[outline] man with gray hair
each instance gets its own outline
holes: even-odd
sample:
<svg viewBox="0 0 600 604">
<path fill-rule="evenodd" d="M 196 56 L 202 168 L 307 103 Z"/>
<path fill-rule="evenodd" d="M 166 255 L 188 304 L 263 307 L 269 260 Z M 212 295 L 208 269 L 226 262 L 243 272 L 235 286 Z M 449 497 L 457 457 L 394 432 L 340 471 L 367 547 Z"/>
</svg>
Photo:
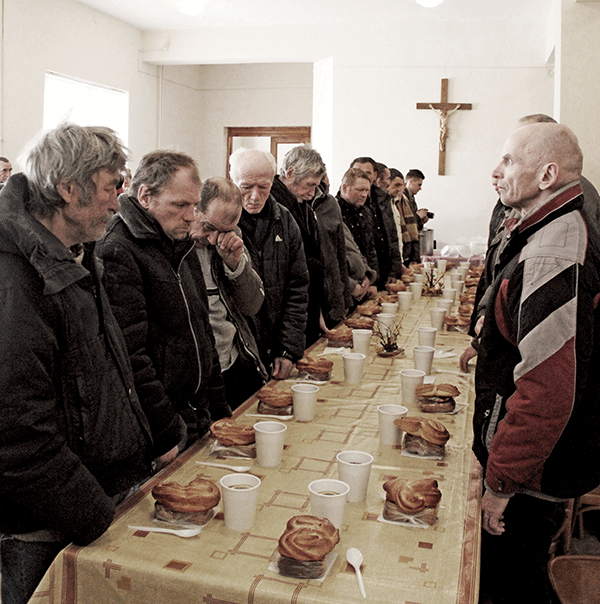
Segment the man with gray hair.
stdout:
<svg viewBox="0 0 600 604">
<path fill-rule="evenodd" d="M 491 595 L 493 602 L 551 602 L 551 594 L 546 570 L 551 540 L 563 520 L 566 501 L 590 491 L 600 483 L 600 407 L 597 396 L 600 389 L 600 317 L 597 304 L 600 297 L 600 240 L 596 229 L 588 229 L 584 218 L 581 182 L 582 154 L 575 136 L 566 126 L 550 123 L 537 123 L 519 127 L 506 141 L 501 162 L 492 173 L 493 182 L 503 204 L 518 211 L 520 219 L 512 226 L 505 247 L 499 254 L 481 334 L 477 367 L 473 449 L 484 469 L 485 493 L 482 499 L 483 525 L 481 572 L 482 590 Z"/>
<path fill-rule="evenodd" d="M 278 203 L 270 193 L 276 170 L 275 160 L 271 154 L 258 150 L 239 149 L 230 156 L 230 176 L 241 192 L 243 209 L 239 224 L 246 245 L 250 253 L 253 266 L 262 279 L 265 292 L 265 300 L 259 312 L 254 318 L 254 332 L 264 364 L 271 368 L 271 377 L 275 379 L 287 379 L 295 362 L 304 355 L 309 279 L 300 230 L 290 212 Z"/>
<path fill-rule="evenodd" d="M 117 188 L 126 160 L 126 150 L 111 129 L 64 124 L 44 135 L 28 154 L 26 174 L 13 174 L 0 195 L 0 382 L 2 386 L 0 421 L 0 509 L 1 599 L 4 604 L 25 604 L 59 551 L 71 541 L 83 547 L 104 533 L 113 519 L 117 504 L 135 485 L 150 475 L 153 450 L 149 424 L 136 395 L 126 347 L 101 282 L 101 268 L 94 255 L 93 242 L 103 234 L 107 222 L 118 209 Z"/>
<path fill-rule="evenodd" d="M 305 255 L 310 279 L 307 323 L 306 330 L 306 346 L 310 346 L 319 339 L 324 324 L 323 311 L 325 304 L 324 277 L 324 267 L 317 219 L 311 204 L 322 178 L 326 172 L 325 165 L 319 153 L 306 144 L 292 148 L 285 156 L 280 169 L 280 174 L 274 178 L 271 193 L 276 201 L 288 209 L 296 221 L 301 231 Z"/>
<path fill-rule="evenodd" d="M 240 236 L 237 226 L 242 210 L 242 198 L 239 188 L 231 181 L 218 177 L 206 179 L 202 186 L 200 200 L 195 210 L 196 218 L 191 228 L 191 237 L 196 241 L 196 253 L 200 261 L 207 289 L 210 322 L 213 330 L 228 402 L 232 409 L 236 408 L 264 385 L 268 375 L 261 361 L 259 351 L 249 323 L 259 310 L 265 297 L 261 279 L 253 269 L 249 255 Z"/>
</svg>

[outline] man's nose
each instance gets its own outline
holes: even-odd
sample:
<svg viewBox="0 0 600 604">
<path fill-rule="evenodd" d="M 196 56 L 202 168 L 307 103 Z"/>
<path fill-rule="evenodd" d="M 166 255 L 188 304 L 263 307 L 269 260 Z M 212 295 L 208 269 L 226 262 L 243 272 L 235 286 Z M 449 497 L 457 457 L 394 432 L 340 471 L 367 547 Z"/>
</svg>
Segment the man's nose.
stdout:
<svg viewBox="0 0 600 604">
<path fill-rule="evenodd" d="M 184 220 L 191 223 L 195 220 L 194 207 L 195 206 L 191 205 L 186 208 L 186 210 L 184 216 Z"/>
</svg>

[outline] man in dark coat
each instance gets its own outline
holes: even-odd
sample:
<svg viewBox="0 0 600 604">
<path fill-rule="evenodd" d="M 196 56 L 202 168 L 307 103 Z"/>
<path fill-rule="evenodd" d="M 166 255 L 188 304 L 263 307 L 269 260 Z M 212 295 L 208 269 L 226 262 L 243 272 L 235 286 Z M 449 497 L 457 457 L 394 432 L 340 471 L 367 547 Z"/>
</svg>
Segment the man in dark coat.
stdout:
<svg viewBox="0 0 600 604">
<path fill-rule="evenodd" d="M 2 388 L 0 423 L 0 510 L 2 603 L 25 604 L 59 551 L 70 542 L 87 546 L 105 532 L 114 517 L 116 504 L 137 484 L 150 475 L 153 452 L 149 425 L 136 395 L 126 347 L 101 283 L 101 268 L 93 254 L 93 244 L 81 246 L 100 237 L 110 216 L 118 210 L 117 188 L 126 160 L 125 150 L 112 129 L 64 125 L 46 134 L 33 148 L 27 161 L 27 173 L 12 176 L 0 195 L 0 381 Z"/>
<path fill-rule="evenodd" d="M 358 168 L 367 174 L 371 184 L 370 192 L 365 204 L 366 211 L 370 211 L 372 215 L 373 231 L 373 238 L 377 255 L 377 269 L 369 263 L 372 269 L 377 270 L 378 276 L 377 286 L 379 290 L 384 290 L 387 283 L 401 278 L 403 274 L 403 265 L 399 245 L 398 234 L 392 210 L 392 198 L 382 189 L 375 184 L 377 177 L 377 164 L 371 157 L 358 157 L 351 163 L 350 168 Z"/>
<path fill-rule="evenodd" d="M 264 364 L 271 368 L 271 377 L 275 379 L 287 379 L 295 361 L 303 356 L 305 348 L 309 278 L 300 229 L 288 210 L 276 202 L 270 192 L 276 170 L 275 161 L 271 154 L 258 150 L 239 149 L 230 157 L 230 172 L 233 182 L 238 185 L 242 194 L 243 209 L 239 224 L 245 244 L 250 253 L 253 267 L 262 279 L 265 291 L 265 300 L 255 319 L 254 331 Z"/>
<path fill-rule="evenodd" d="M 189 234 L 201 186 L 196 164 L 188 155 L 167 151 L 156 151 L 143 157 L 132 181 L 131 193 L 120 196 L 121 208 L 98 247 L 98 252 L 105 265 L 105 285 L 116 317 L 123 331 L 131 359 L 137 390 L 142 404 L 153 417 L 154 439 L 174 455 L 180 449 L 207 433 L 210 422 L 232 414 L 227 402 L 212 330 L 209 321 L 208 301 L 201 267 Z"/>
<path fill-rule="evenodd" d="M 326 306 L 326 297 L 324 285 L 324 266 L 319 229 L 315 212 L 311 204 L 325 171 L 325 165 L 319 153 L 307 145 L 301 145 L 291 149 L 284 157 L 279 175 L 275 177 L 271 190 L 271 194 L 277 202 L 289 210 L 300 229 L 310 279 L 306 334 L 306 347 L 310 346 L 319 339 L 322 327 L 325 327 L 323 320 L 323 311 Z"/>
</svg>

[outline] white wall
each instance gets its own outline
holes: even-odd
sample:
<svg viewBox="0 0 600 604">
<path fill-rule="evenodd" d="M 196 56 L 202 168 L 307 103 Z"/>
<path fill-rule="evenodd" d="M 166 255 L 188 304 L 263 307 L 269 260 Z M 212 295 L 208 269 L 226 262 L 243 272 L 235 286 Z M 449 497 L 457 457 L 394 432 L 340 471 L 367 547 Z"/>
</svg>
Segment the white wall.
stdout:
<svg viewBox="0 0 600 604">
<path fill-rule="evenodd" d="M 313 88 L 312 81 L 313 65 L 304 63 L 274 64 L 226 65 L 209 65 L 197 67 L 201 91 L 201 99 L 199 115 L 203 125 L 200 137 L 202 149 L 199 154 L 201 176 L 226 176 L 226 127 L 266 126 L 311 126 Z"/>
<path fill-rule="evenodd" d="M 158 132 L 160 121 L 157 109 L 161 87 L 163 91 L 162 140 L 164 145 L 178 148 L 198 156 L 202 122 L 191 118 L 199 113 L 200 96 L 197 71 L 194 67 L 165 68 L 164 86 L 159 86 L 159 68 L 139 60 L 142 35 L 138 29 L 70 0 L 4 0 L 4 37 L 2 43 L 3 59 L 2 154 L 14 160 L 22 149 L 42 128 L 44 75 L 46 70 L 129 91 L 130 95 L 129 144 L 132 154 L 132 165 L 136 165 L 143 154 L 156 148 L 161 138 Z"/>
<path fill-rule="evenodd" d="M 224 125 L 313 125 L 313 145 L 321 152 L 327 164 L 332 184 L 335 191 L 350 161 L 357 155 L 369 155 L 404 172 L 416 166 L 426 173 L 426 182 L 418 201 L 437 214 L 430 224 L 440 247 L 461 237 L 485 236 L 495 196 L 490 183 L 490 173 L 500 157 L 503 142 L 520 117 L 529 113 L 553 113 L 554 85 L 552 66 L 545 63 L 549 52 L 546 23 L 417 21 L 410 23 L 388 23 L 311 27 L 237 28 L 188 32 L 155 32 L 144 35 L 144 59 L 167 64 L 202 60 L 219 64 L 201 68 L 204 164 L 212 172 L 223 173 Z M 441 78 L 449 78 L 449 101 L 473 103 L 473 110 L 455 113 L 449 120 L 450 136 L 447 142 L 446 176 L 437 176 L 439 119 L 432 111 L 416 111 L 416 102 L 439 100 Z M 243 59 L 247 61 L 304 61 L 314 65 L 312 93 L 304 66 L 296 73 L 287 71 L 287 64 L 226 65 Z M 158 50 L 169 40 L 168 50 Z M 285 80 L 282 73 L 295 76 Z"/>
</svg>

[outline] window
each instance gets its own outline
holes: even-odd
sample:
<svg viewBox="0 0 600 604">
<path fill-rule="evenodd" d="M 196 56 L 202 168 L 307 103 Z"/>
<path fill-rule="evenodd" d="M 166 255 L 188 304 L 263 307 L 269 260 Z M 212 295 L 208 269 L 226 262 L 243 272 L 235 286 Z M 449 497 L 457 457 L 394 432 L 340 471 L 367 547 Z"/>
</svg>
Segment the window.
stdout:
<svg viewBox="0 0 600 604">
<path fill-rule="evenodd" d="M 43 128 L 46 130 L 51 129 L 66 121 L 83 126 L 96 125 L 109 127 L 116 131 L 124 144 L 128 145 L 128 118 L 129 92 L 87 82 L 51 72 L 46 72 L 45 79 Z"/>
<path fill-rule="evenodd" d="M 301 144 L 309 144 L 311 139 L 311 127 L 227 127 L 227 156 L 226 173 L 229 177 L 229 157 L 231 153 L 241 147 L 249 149 L 259 149 L 270 152 L 274 157 L 278 166 L 284 155 L 292 148 Z"/>
</svg>

